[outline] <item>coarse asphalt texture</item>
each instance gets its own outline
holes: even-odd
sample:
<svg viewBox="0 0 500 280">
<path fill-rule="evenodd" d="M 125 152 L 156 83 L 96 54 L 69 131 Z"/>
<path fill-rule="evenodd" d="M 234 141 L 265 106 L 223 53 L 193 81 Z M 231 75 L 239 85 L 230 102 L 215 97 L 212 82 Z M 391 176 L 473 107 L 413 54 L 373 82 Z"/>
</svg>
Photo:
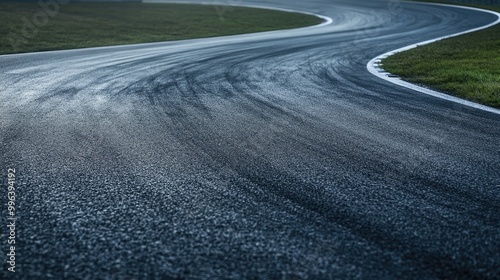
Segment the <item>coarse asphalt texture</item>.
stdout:
<svg viewBox="0 0 500 280">
<path fill-rule="evenodd" d="M 7 272 L 7 226 L 1 225 L 1 279 L 440 279 L 499 279 L 500 270 L 500 115 L 478 110 L 399 87 L 369 74 L 365 64 L 376 55 L 411 44 L 485 25 L 497 19 L 492 15 L 465 9 L 395 1 L 327 0 L 297 1 L 259 0 L 236 3 L 291 9 L 331 16 L 334 23 L 321 27 L 172 42 L 0 56 L 0 162 L 3 186 L 0 199 L 5 225 L 7 168 L 16 168 L 16 273 Z"/>
</svg>

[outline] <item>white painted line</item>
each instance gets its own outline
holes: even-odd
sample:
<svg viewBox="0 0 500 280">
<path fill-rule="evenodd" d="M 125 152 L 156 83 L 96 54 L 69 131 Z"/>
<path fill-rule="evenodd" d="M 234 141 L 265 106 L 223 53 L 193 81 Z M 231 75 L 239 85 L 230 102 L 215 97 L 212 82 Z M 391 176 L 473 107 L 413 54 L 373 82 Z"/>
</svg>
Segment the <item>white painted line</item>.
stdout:
<svg viewBox="0 0 500 280">
<path fill-rule="evenodd" d="M 388 72 L 379 72 L 376 68 L 380 69 L 379 63 L 383 59 L 398 53 L 415 48 L 419 46 L 429 44 L 444 39 L 454 37 L 465 34 L 488 28 L 500 23 L 500 13 L 482 9 L 445 4 L 425 3 L 418 3 L 420 4 L 444 6 L 474 10 L 492 14 L 498 17 L 496 21 L 487 25 L 462 32 L 438 38 L 414 44 L 388 52 L 378 56 L 369 61 L 367 65 L 368 71 L 374 75 L 389 82 L 426 94 L 439 98 L 458 103 L 467 106 L 486 111 L 497 114 L 500 114 L 500 110 L 498 109 L 483 105 L 470 101 L 436 91 L 413 84 L 394 77 L 389 77 Z"/>
<path fill-rule="evenodd" d="M 315 16 L 323 19 L 325 21 L 317 25 L 298 28 L 295 29 L 302 29 L 315 28 L 325 26 L 330 24 L 333 22 L 332 18 L 325 16 L 313 13 L 295 10 L 289 9 L 272 7 L 260 5 L 251 5 L 239 3 L 235 4 L 227 3 L 220 4 L 224 6 L 237 7 L 242 7 L 255 8 L 280 11 L 304 14 Z M 143 0 L 142 3 L 162 3 L 166 4 L 170 3 L 175 4 L 196 4 L 201 5 L 216 6 L 221 3 L 216 2 L 212 3 L 206 3 L 208 2 L 203 3 L 192 1 L 179 1 L 157 0 Z M 274 31 L 279 31 L 278 29 Z"/>
<path fill-rule="evenodd" d="M 278 32 L 282 30 L 301 30 L 321 27 L 329 25 L 333 22 L 332 18 L 318 14 L 295 10 L 278 8 L 264 6 L 252 5 L 231 5 L 223 4 L 227 6 L 242 7 L 256 8 L 289 12 L 305 14 L 315 16 L 320 18 L 325 21 L 317 25 L 302 27 L 291 29 L 282 29 L 267 31 L 260 32 L 246 33 L 224 36 L 204 38 L 198 38 L 181 40 L 169 41 L 165 41 L 146 43 L 142 43 L 119 45 L 115 45 L 95 47 L 80 48 L 72 49 L 58 50 L 35 52 L 18 53 L 10 54 L 6 54 L 0 55 L 0 58 L 4 57 L 21 56 L 25 56 L 35 54 L 48 54 L 60 52 L 74 52 L 84 50 L 88 50 L 105 49 L 126 47 L 135 46 L 152 46 L 170 42 L 174 42 L 177 43 L 182 41 L 195 40 L 197 41 L 205 39 L 211 39 L 225 37 L 231 37 L 244 35 L 268 33 L 273 32 Z M 166 4 L 170 3 L 175 4 L 187 4 L 210 5 L 216 5 L 211 3 L 201 3 L 192 1 L 182 1 L 184 2 L 177 1 L 147 0 L 143 0 L 142 3 L 162 3 Z"/>
</svg>

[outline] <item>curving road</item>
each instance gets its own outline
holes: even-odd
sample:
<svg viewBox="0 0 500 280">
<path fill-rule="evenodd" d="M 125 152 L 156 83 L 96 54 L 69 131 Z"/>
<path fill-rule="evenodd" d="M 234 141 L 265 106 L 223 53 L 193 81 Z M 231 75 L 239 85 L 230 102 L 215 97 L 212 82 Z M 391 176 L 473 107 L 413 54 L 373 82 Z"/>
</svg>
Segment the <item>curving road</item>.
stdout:
<svg viewBox="0 0 500 280">
<path fill-rule="evenodd" d="M 365 70 L 368 61 L 379 54 L 414 43 L 478 27 L 496 20 L 495 16 L 463 9 L 401 2 L 337 0 L 290 1 L 264 0 L 243 3 L 306 11 L 331 17 L 334 23 L 321 27 L 186 41 L 15 55 L 0 56 L 0 117 L 2 177 L 6 179 L 7 167 L 17 169 L 17 277 L 25 279 L 166 279 L 173 278 L 206 279 L 314 279 L 359 278 L 369 279 L 498 278 L 500 273 L 500 115 L 474 109 L 402 88 L 376 77 Z M 1 191 L 2 215 L 6 215 L 6 193 Z M 3 264 L 1 279 L 12 279 Z M 2 251 L 7 252 L 7 244 L 2 240 Z M 0 261 L 5 264 L 7 255 L 1 254 Z M 0 240 L 8 239 L 4 229 Z"/>
</svg>

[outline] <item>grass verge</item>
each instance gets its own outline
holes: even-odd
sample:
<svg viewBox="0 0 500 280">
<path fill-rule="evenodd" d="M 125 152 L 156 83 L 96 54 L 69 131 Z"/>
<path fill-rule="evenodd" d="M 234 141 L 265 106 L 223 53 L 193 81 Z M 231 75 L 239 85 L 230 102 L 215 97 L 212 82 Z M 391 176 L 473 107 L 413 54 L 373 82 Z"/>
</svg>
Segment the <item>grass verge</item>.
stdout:
<svg viewBox="0 0 500 280">
<path fill-rule="evenodd" d="M 487 29 L 443 40 L 391 56 L 383 61 L 384 69 L 400 76 L 405 80 L 417 84 L 426 85 L 446 93 L 496 108 L 500 108 L 500 24 Z M 500 12 L 500 7 L 486 7 L 492 10 Z M 478 7 L 485 8 L 483 5 Z"/>
<path fill-rule="evenodd" d="M 37 32 L 33 32 L 33 28 L 26 27 L 26 19 L 33 25 L 33 16 L 43 10 L 36 3 L 2 2 L 0 6 L 0 54 L 5 54 L 116 45 L 165 41 L 229 35 L 303 27 L 321 23 L 322 19 L 308 15 L 255 8 L 225 7 L 207 5 L 120 3 L 85 3 L 71 2 L 65 5 L 60 5 L 59 10 L 54 16 L 50 17 L 45 25 L 38 27 L 34 26 Z M 26 34 L 30 35 L 34 34 L 32 38 L 26 38 Z"/>
</svg>

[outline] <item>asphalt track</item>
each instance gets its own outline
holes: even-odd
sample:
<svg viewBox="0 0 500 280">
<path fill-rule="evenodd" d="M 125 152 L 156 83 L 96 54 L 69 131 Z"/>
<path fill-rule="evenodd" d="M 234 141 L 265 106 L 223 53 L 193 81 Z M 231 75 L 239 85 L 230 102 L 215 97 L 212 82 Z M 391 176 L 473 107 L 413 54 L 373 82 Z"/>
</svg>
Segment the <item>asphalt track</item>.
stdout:
<svg viewBox="0 0 500 280">
<path fill-rule="evenodd" d="M 399 87 L 369 74 L 365 64 L 375 56 L 403 46 L 481 26 L 496 20 L 495 16 L 457 8 L 378 1 L 265 1 L 245 1 L 244 3 L 300 10 L 330 16 L 334 23 L 321 27 L 198 40 L 29 54 L 0 56 L 0 97 L 1 165 L 4 179 L 8 167 L 16 169 L 17 224 L 16 279 L 170 279 L 313 279 L 358 278 L 369 279 L 498 278 L 500 274 L 500 115 L 471 108 Z M 6 254 L 2 253 L 2 279 L 12 279 L 14 274 L 6 272 Z M 6 192 L 1 192 L 2 213 L 6 214 Z M 2 241 L 2 252 L 7 252 L 7 243 Z M 7 239 L 3 224 L 1 240 Z"/>
</svg>

